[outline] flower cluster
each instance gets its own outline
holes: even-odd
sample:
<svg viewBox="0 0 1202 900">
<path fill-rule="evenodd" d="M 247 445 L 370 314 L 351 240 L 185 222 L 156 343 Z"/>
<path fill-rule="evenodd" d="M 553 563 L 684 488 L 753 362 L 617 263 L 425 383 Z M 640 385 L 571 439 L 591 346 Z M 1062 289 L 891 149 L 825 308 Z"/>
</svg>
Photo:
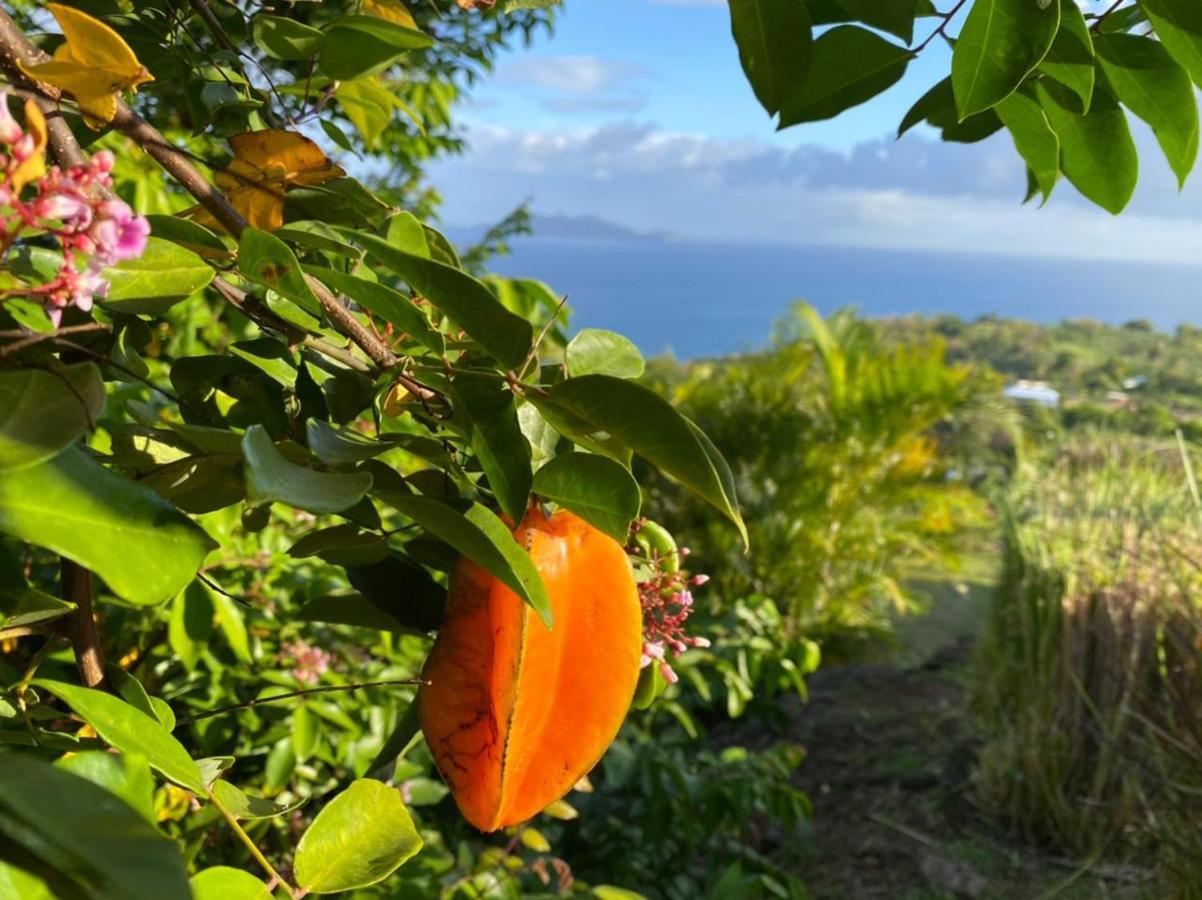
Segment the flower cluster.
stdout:
<svg viewBox="0 0 1202 900">
<path fill-rule="evenodd" d="M 6 256 L 21 239 L 43 238 L 55 241 L 63 259 L 56 274 L 48 282 L 8 288 L 5 293 L 39 299 L 56 325 L 60 322 L 63 309 L 72 305 L 84 311 L 90 310 L 95 297 L 105 297 L 109 286 L 102 273 L 107 266 L 143 255 L 151 228 L 146 218 L 135 215 L 127 203 L 111 195 L 113 156 L 108 150 L 97 153 L 85 164 L 63 169 L 45 164 L 47 125 L 39 107 L 32 101 L 26 102 L 24 129 L 11 115 L 6 94 L 0 91 L 0 248 Z"/>
<path fill-rule="evenodd" d="M 658 665 L 662 676 L 668 683 L 675 683 L 678 679 L 668 660 L 669 655 L 678 656 L 691 648 L 709 647 L 710 643 L 705 637 L 686 634 L 685 627 L 693 609 L 694 600 L 691 588 L 703 585 L 709 580 L 708 575 L 691 575 L 680 566 L 690 550 L 683 548 L 660 555 L 656 550 L 640 561 L 646 564 L 645 575 L 638 585 L 643 614 L 644 630 L 644 642 L 642 666 Z"/>
<path fill-rule="evenodd" d="M 330 668 L 334 657 L 326 651 L 298 639 L 280 647 L 280 657 L 292 665 L 291 674 L 302 684 L 316 684 Z"/>
</svg>

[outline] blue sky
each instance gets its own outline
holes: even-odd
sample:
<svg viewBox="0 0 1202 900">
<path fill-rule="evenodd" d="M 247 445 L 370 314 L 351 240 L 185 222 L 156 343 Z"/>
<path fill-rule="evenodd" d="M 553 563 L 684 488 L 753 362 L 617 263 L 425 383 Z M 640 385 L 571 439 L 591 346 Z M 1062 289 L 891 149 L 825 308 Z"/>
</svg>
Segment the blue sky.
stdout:
<svg viewBox="0 0 1202 900">
<path fill-rule="evenodd" d="M 981 252 L 1023 256 L 1197 262 L 1202 258 L 1202 176 L 1179 194 L 1149 132 L 1133 122 L 1142 162 L 1141 186 L 1129 211 L 1117 220 L 1083 202 L 1064 181 L 1045 209 L 1019 205 L 1025 185 L 1023 169 L 1004 133 L 974 146 L 944 145 L 919 129 L 895 142 L 895 126 L 912 102 L 947 73 L 949 51 L 937 40 L 910 67 L 902 82 L 885 95 L 836 119 L 776 132 L 744 80 L 730 33 L 725 0 L 567 0 L 554 34 L 506 55 L 460 111 L 470 149 L 465 156 L 439 163 L 431 174 L 446 198 L 444 221 L 458 225 L 487 223 L 528 198 L 543 214 L 596 215 L 637 229 L 669 232 L 685 239 Z M 920 39 L 931 24 L 919 22 Z"/>
</svg>

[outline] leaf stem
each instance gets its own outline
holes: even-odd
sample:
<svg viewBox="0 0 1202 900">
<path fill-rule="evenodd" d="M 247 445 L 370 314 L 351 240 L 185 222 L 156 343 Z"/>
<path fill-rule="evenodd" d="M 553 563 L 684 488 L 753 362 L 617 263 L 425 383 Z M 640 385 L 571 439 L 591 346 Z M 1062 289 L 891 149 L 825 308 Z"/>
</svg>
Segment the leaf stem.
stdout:
<svg viewBox="0 0 1202 900">
<path fill-rule="evenodd" d="M 283 887 L 290 897 L 295 898 L 301 896 L 295 888 L 281 876 L 254 841 L 243 828 L 238 820 L 218 799 L 212 790 L 206 790 L 207 798 L 221 814 L 257 862 L 271 878 L 276 883 Z"/>
</svg>

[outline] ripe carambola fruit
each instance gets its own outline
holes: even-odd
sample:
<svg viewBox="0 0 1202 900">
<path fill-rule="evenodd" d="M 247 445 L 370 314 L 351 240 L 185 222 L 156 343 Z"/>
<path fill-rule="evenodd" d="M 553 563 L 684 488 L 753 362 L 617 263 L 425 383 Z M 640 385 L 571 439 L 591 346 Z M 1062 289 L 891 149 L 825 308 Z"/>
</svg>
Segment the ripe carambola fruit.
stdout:
<svg viewBox="0 0 1202 900">
<path fill-rule="evenodd" d="M 429 747 L 465 819 L 485 833 L 528 820 L 563 795 L 596 764 L 615 737 L 630 706 L 639 675 L 642 647 L 642 611 L 631 567 L 622 546 L 568 511 L 559 511 L 549 518 L 537 509 L 530 512 L 513 534 L 530 554 L 550 596 L 554 625 L 549 631 L 537 614 L 503 583 L 471 561 L 462 559 L 452 575 L 446 618 L 428 658 L 418 699 L 421 726 Z"/>
</svg>

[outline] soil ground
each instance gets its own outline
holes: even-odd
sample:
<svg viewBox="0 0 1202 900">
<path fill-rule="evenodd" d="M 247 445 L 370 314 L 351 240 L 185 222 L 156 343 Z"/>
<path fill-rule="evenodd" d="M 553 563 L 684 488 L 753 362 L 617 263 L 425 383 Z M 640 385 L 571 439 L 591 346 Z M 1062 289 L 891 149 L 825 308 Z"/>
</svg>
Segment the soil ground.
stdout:
<svg viewBox="0 0 1202 900">
<path fill-rule="evenodd" d="M 988 587 L 932 584 L 930 612 L 898 624 L 898 644 L 885 663 L 825 667 L 811 678 L 809 703 L 790 698 L 785 733 L 730 735 L 748 746 L 787 740 L 805 745 L 809 752 L 795 779 L 812 800 L 815 810 L 805 840 L 793 842 L 783 835 L 773 855 L 779 864 L 798 874 L 816 900 L 938 900 L 961 897 L 1012 900 L 1150 897 L 1133 871 L 1086 866 L 1022 844 L 994 824 L 974 803 L 971 780 L 978 739 L 968 707 L 972 650 L 988 597 Z"/>
</svg>

